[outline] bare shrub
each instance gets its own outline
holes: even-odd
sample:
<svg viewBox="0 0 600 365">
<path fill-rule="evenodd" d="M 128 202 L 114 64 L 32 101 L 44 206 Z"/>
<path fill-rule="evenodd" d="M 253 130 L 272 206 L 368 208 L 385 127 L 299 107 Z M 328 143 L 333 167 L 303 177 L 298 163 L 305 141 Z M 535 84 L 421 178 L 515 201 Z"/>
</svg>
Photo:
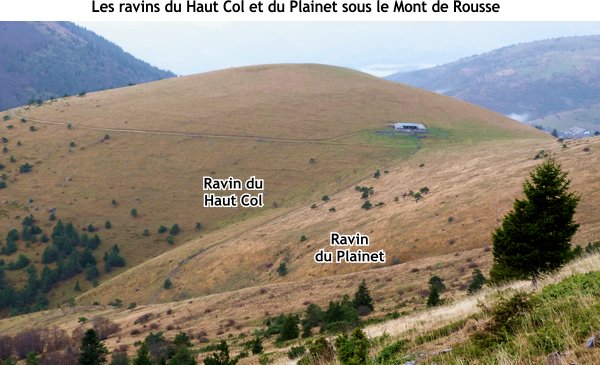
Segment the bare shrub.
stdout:
<svg viewBox="0 0 600 365">
<path fill-rule="evenodd" d="M 16 356 L 21 359 L 24 359 L 29 352 L 40 353 L 43 351 L 43 345 L 42 340 L 40 334 L 40 330 L 36 329 L 31 329 L 20 333 L 13 337 L 12 342 L 12 346 Z"/>
<path fill-rule="evenodd" d="M 84 330 L 81 326 L 74 329 L 71 335 L 72 341 L 75 343 L 81 343 L 81 341 L 84 335 Z"/>
<path fill-rule="evenodd" d="M 136 319 L 134 323 L 137 324 L 144 324 L 151 320 L 153 317 L 154 316 L 153 313 L 145 313 Z"/>
<path fill-rule="evenodd" d="M 6 336 L 0 335 L 0 359 L 6 359 L 10 357 L 12 352 L 12 338 L 8 336 Z"/>
<path fill-rule="evenodd" d="M 56 364 L 65 365 L 78 365 L 78 361 L 79 353 L 77 347 L 69 346 L 62 351 L 58 351 L 47 353 L 43 353 L 40 358 L 38 365 L 58 365 Z"/>
<path fill-rule="evenodd" d="M 158 323 L 154 322 L 149 325 L 150 330 L 156 330 L 161 326 Z"/>
<path fill-rule="evenodd" d="M 139 329 L 135 328 L 130 331 L 130 335 L 133 336 L 139 335 L 141 331 Z"/>
<path fill-rule="evenodd" d="M 70 345 L 72 345 L 71 340 L 66 331 L 57 327 L 53 327 L 46 330 L 42 333 L 42 339 L 44 344 L 45 352 L 53 352 L 61 350 L 66 348 Z"/>
<path fill-rule="evenodd" d="M 93 318 L 93 327 L 95 331 L 96 331 L 98 335 L 100 340 L 105 340 L 111 335 L 117 333 L 120 329 L 119 325 L 111 321 L 104 317 L 101 316 Z"/>
</svg>

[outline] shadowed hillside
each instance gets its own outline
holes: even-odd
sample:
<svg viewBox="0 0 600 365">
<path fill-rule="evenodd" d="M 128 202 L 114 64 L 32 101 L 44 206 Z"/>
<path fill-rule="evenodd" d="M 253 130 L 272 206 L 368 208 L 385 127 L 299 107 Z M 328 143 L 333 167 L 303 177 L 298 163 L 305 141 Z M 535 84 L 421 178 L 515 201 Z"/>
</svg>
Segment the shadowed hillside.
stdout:
<svg viewBox="0 0 600 365">
<path fill-rule="evenodd" d="M 0 22 L 0 110 L 26 104 L 30 102 L 76 94 L 157 80 L 175 76 L 170 72 L 161 70 L 138 59 L 125 52 L 119 47 L 94 33 L 68 22 Z"/>
<path fill-rule="evenodd" d="M 509 46 L 428 69 L 390 75 L 388 79 L 420 87 L 464 100 L 522 120 L 552 128 L 565 129 L 577 126 L 583 128 L 600 129 L 600 121 L 598 106 L 600 99 L 600 75 L 597 65 L 600 55 L 600 36 L 594 36 L 558 38 Z"/>
</svg>

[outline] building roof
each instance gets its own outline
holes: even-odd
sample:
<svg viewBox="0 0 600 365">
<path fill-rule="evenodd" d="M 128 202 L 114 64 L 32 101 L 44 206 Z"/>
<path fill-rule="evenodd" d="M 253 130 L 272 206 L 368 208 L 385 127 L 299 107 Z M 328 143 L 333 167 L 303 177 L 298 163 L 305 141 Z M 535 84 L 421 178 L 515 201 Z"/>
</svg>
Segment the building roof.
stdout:
<svg viewBox="0 0 600 365">
<path fill-rule="evenodd" d="M 426 129 L 425 125 L 424 125 L 420 123 L 402 122 L 398 122 L 393 124 L 394 127 L 411 127 L 419 129 Z"/>
</svg>

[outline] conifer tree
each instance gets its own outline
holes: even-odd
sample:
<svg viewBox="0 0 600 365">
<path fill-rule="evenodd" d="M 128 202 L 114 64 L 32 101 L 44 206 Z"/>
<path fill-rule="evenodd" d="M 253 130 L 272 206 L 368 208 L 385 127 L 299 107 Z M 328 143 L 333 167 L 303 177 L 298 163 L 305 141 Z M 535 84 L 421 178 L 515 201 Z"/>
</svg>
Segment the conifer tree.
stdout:
<svg viewBox="0 0 600 365">
<path fill-rule="evenodd" d="M 82 339 L 82 343 L 80 349 L 80 354 L 78 364 L 81 365 L 97 365 L 104 364 L 106 361 L 107 348 L 100 341 L 98 335 L 94 329 L 88 329 L 85 333 Z"/>
<path fill-rule="evenodd" d="M 520 279 L 531 278 L 534 284 L 539 274 L 557 269 L 571 258 L 571 239 L 580 226 L 572 220 L 580 198 L 576 193 L 569 192 L 570 181 L 567 177 L 567 173 L 562 171 L 560 165 L 552 159 L 548 159 L 534 169 L 530 174 L 530 179 L 526 180 L 523 185 L 524 199 L 516 199 L 512 210 L 504 218 L 501 226 L 496 229 L 492 236 L 493 244 L 493 266 L 490 274 L 492 281 L 497 282 L 512 279 Z"/>
<path fill-rule="evenodd" d="M 430 290 L 427 302 L 427 307 L 431 307 L 439 305 L 440 301 L 440 297 L 438 287 L 433 285 L 430 288 Z"/>
<path fill-rule="evenodd" d="M 373 311 L 374 309 L 373 301 L 364 279 L 363 279 L 355 293 L 353 302 L 355 307 L 360 311 L 361 308 L 369 308 L 368 312 Z"/>
<path fill-rule="evenodd" d="M 484 285 L 486 280 L 480 269 L 477 268 L 473 270 L 472 276 L 472 280 L 468 288 L 468 292 L 469 294 L 473 294 L 480 290 L 483 286 Z"/>
<path fill-rule="evenodd" d="M 137 352 L 136 356 L 133 360 L 133 365 L 152 365 L 152 361 L 150 357 L 148 345 L 144 342 L 143 342 Z"/>
</svg>

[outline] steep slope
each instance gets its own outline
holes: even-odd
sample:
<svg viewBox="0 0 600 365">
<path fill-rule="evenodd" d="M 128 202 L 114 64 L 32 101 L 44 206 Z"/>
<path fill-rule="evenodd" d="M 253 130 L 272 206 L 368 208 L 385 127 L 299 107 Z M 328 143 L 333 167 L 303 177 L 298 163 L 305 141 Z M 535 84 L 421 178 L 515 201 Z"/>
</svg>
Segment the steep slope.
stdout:
<svg viewBox="0 0 600 365">
<path fill-rule="evenodd" d="M 585 109 L 600 103 L 600 73 L 597 66 L 600 55 L 600 36 L 594 36 L 558 38 L 510 46 L 429 69 L 391 75 L 388 79 L 412 85 L 456 97 L 516 118 L 523 119 L 549 127 L 564 129 L 576 126 L 584 128 L 599 128 L 598 118 L 583 120 L 566 116 L 559 121 L 548 119 L 555 114 L 580 109 Z"/>
<path fill-rule="evenodd" d="M 600 237 L 600 222 L 594 214 L 600 203 L 599 184 L 595 179 L 600 173 L 597 167 L 599 139 L 570 143 L 566 149 L 557 141 L 531 140 L 491 142 L 473 146 L 457 146 L 436 151 L 422 152 L 392 166 L 379 179 L 369 178 L 358 184 L 374 187 L 375 193 L 370 199 L 374 205 L 384 203 L 369 210 L 360 208 L 364 201 L 352 186 L 332 195 L 327 203 L 319 202 L 314 209 L 309 204 L 267 222 L 251 220 L 214 232 L 149 261 L 118 276 L 79 297 L 81 303 L 108 302 L 118 298 L 139 303 L 176 300 L 271 283 L 290 283 L 318 278 L 337 278 L 343 274 L 357 272 L 366 275 L 364 271 L 404 263 L 409 264 L 396 286 L 407 280 L 408 268 L 419 262 L 426 262 L 430 273 L 440 269 L 437 264 L 445 255 L 466 253 L 491 246 L 491 232 L 512 207 L 513 199 L 519 196 L 524 177 L 540 161 L 534 157 L 542 150 L 558 159 L 573 178 L 573 189 L 583 196 L 576 218 L 581 227 L 575 241 L 582 246 Z M 370 246 L 365 250 L 373 252 L 383 249 L 388 256 L 386 264 L 316 264 L 313 256 L 319 249 L 334 250 L 329 245 L 330 231 L 348 234 L 359 232 L 370 236 Z M 418 202 L 411 198 L 402 199 L 402 194 L 411 190 L 416 191 L 426 186 L 430 191 Z M 286 262 L 288 273 L 283 278 L 275 270 L 281 262 Z M 174 286 L 168 290 L 161 288 L 167 277 Z M 459 267 L 466 264 L 462 258 L 452 265 L 460 273 Z M 423 281 L 427 274 L 417 274 Z M 449 277 L 461 277 L 455 272 Z"/>
<path fill-rule="evenodd" d="M 180 331 L 198 335 L 194 340 L 194 346 L 206 350 L 205 338 L 215 343 L 220 339 L 227 339 L 235 354 L 241 351 L 249 333 L 264 327 L 263 320 L 267 317 L 285 313 L 303 311 L 309 302 L 324 306 L 331 300 L 339 300 L 343 294 L 351 294 L 362 279 L 366 280 L 374 298 L 377 317 L 394 313 L 397 319 L 366 327 L 370 337 L 386 335 L 375 346 L 384 345 L 390 336 L 409 336 L 410 342 L 421 335 L 432 337 L 424 344 L 416 339 L 418 353 L 430 354 L 465 344 L 462 337 L 442 331 L 430 332 L 449 324 L 454 325 L 479 311 L 482 303 L 490 304 L 489 293 L 459 301 L 463 297 L 473 268 L 478 267 L 487 274 L 491 261 L 491 253 L 484 247 L 469 249 L 464 247 L 477 247 L 477 239 L 488 240 L 490 235 L 488 218 L 502 215 L 511 205 L 512 198 L 518 196 L 522 179 L 536 162 L 530 156 L 543 147 L 563 164 L 573 181 L 573 189 L 581 194 L 582 200 L 576 219 L 582 226 L 575 242 L 584 243 L 600 235 L 600 222 L 595 214 L 600 200 L 598 183 L 600 138 L 567 142 L 567 149 L 554 141 L 524 140 L 516 142 L 503 141 L 425 154 L 427 165 L 437 171 L 421 171 L 416 161 L 401 162 L 378 182 L 378 197 L 386 200 L 394 194 L 395 182 L 405 174 L 412 185 L 414 176 L 426 175 L 434 188 L 425 199 L 408 209 L 392 208 L 405 214 L 413 234 L 422 237 L 415 244 L 437 250 L 436 241 L 426 238 L 443 226 L 450 238 L 456 232 L 462 233 L 455 245 L 455 252 L 353 273 L 266 283 L 239 290 L 160 304 L 142 305 L 132 309 L 116 308 L 107 305 L 77 306 L 0 320 L 0 331 L 10 336 L 27 329 L 39 327 L 50 328 L 57 326 L 70 332 L 89 325 L 80 323 L 82 318 L 105 317 L 120 325 L 120 329 L 105 342 L 110 349 L 128 345 L 131 356 L 135 351 L 134 343 L 153 331 L 161 330 L 171 339 Z M 190 243 L 106 283 L 84 295 L 87 302 L 94 295 L 104 304 L 118 296 L 126 304 L 139 298 L 135 288 L 126 281 L 135 277 L 126 275 L 139 269 L 139 292 L 149 292 L 160 284 L 153 280 L 153 270 L 162 268 L 153 264 L 160 259 L 164 265 L 175 265 L 178 250 L 198 248 L 199 243 Z M 181 272 L 189 275 L 175 275 L 173 290 L 178 294 L 183 288 L 191 295 L 209 279 L 219 274 L 203 268 L 193 258 Z M 428 278 L 433 274 L 444 278 L 448 290 L 442 295 L 451 305 L 423 312 Z M 541 281 L 540 287 L 575 273 L 598 269 L 598 255 L 570 264 L 556 276 Z M 253 255 L 261 255 L 260 251 L 245 252 L 239 245 L 232 249 L 237 254 L 218 264 L 233 272 L 242 256 L 251 261 Z M 376 221 L 390 216 L 392 222 L 383 228 L 389 229 L 403 221 L 390 214 L 387 205 L 367 213 Z M 430 212 L 443 204 L 455 210 L 455 220 L 448 222 L 445 215 L 431 216 Z M 477 223 L 468 221 L 469 207 L 474 202 L 484 221 Z M 275 349 L 270 338 L 265 340 L 270 351 L 277 351 L 283 358 L 287 349 Z M 303 242 L 280 243 L 281 248 L 311 244 L 310 240 Z M 411 242 L 403 232 L 394 232 L 401 242 Z M 332 203 L 339 204 L 344 192 L 332 196 Z M 520 282 L 512 287 L 531 289 L 531 284 Z M 501 193 L 498 199 L 486 192 L 488 188 Z M 315 219 L 316 213 L 304 213 L 306 220 Z M 264 238 L 269 239 L 268 226 L 262 226 Z M 348 214 L 346 220 L 365 220 L 365 216 L 356 218 Z M 462 181 L 468 181 L 458 198 L 455 193 L 461 189 Z M 373 241 L 374 248 L 391 247 Z M 417 221 L 410 216 L 412 210 L 421 218 Z M 249 243 L 251 249 L 261 248 L 260 244 Z M 577 336 L 588 336 L 587 328 Z M 254 364 L 256 358 L 242 360 Z M 473 239 L 469 246 L 460 242 Z M 299 272 L 289 272 L 297 279 Z M 460 331 L 463 324 L 450 332 Z M 106 289 L 107 297 L 101 296 Z"/>
<path fill-rule="evenodd" d="M 0 22 L 0 85 L 0 110 L 26 104 L 33 100 L 41 100 L 86 92 L 124 86 L 130 84 L 141 83 L 176 76 L 170 72 L 161 70 L 133 57 L 114 44 L 95 34 L 70 22 Z"/>
<path fill-rule="evenodd" d="M 32 213 L 42 231 L 49 235 L 56 223 L 51 217 L 74 223 L 74 229 L 89 231 L 89 224 L 102 240 L 95 257 L 101 266 L 101 254 L 117 243 L 129 269 L 190 239 L 200 237 L 213 231 L 244 233 L 222 229 L 231 225 L 253 230 L 298 206 L 307 204 L 354 184 L 375 171 L 418 152 L 468 147 L 484 142 L 522 139 L 545 140 L 545 134 L 489 111 L 447 97 L 400 85 L 347 69 L 317 65 L 274 65 L 232 69 L 71 97 L 6 112 L 3 119 L 5 152 L 1 159 L 6 187 L 1 193 L 8 197 L 0 207 L 0 226 L 5 232 L 14 227 L 20 232 L 22 219 Z M 261 209 L 208 209 L 202 207 L 202 176 L 247 178 L 253 175 L 265 180 L 265 207 Z M 425 139 L 376 132 L 395 120 L 413 120 L 425 123 L 431 130 Z M 51 293 L 51 304 L 79 295 L 73 288 L 78 279 L 84 292 L 92 286 L 94 279 L 87 281 L 79 275 L 60 282 Z M 18 251 L 5 259 L 12 262 L 21 253 L 26 254 L 41 273 L 45 244 L 17 241 Z M 22 286 L 26 284 L 26 274 L 19 268 L 6 274 L 10 280 Z M 182 231 L 173 237 L 158 232 L 160 226 L 171 227 L 176 222 Z M 110 273 L 100 270 L 99 282 L 126 269 L 118 268 Z M 232 275 L 224 281 L 214 282 L 214 291 L 225 290 Z M 152 280 L 164 280 L 163 274 L 157 272 Z M 262 273 L 262 266 L 251 269 Z"/>
</svg>

